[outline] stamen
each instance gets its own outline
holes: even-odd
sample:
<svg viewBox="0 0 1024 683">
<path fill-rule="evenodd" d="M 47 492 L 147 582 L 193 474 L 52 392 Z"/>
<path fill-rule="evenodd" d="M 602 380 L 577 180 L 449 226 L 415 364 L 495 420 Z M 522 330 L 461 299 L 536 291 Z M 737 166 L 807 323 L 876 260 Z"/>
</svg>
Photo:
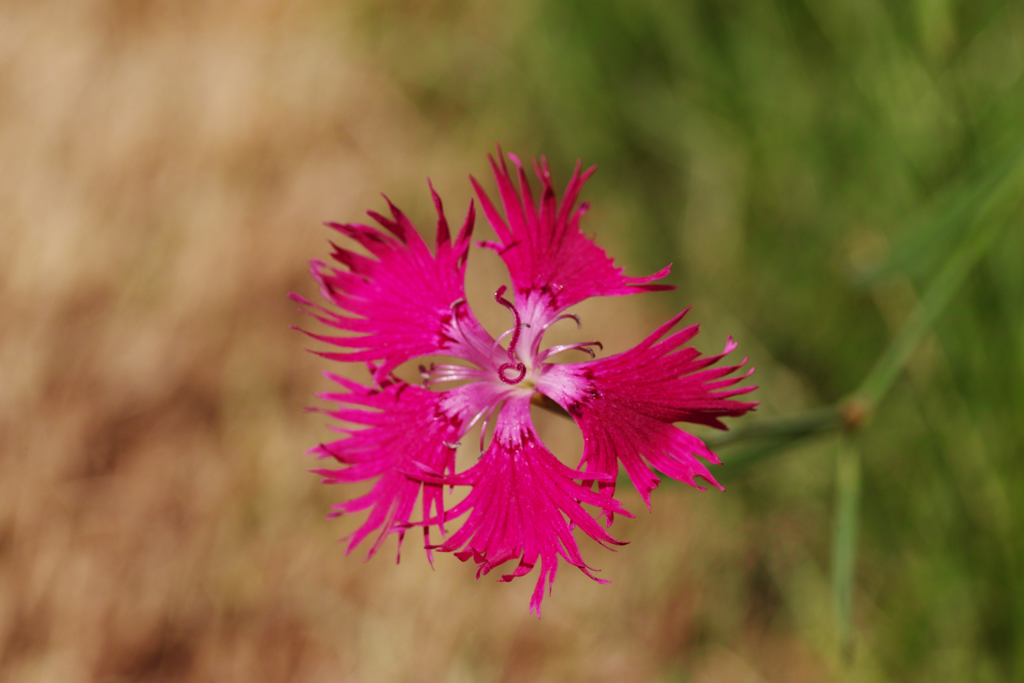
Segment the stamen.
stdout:
<svg viewBox="0 0 1024 683">
<path fill-rule="evenodd" d="M 569 350 L 579 350 L 588 353 L 593 359 L 596 356 L 590 346 L 596 346 L 603 351 L 603 345 L 598 341 L 556 346 L 548 348 L 538 355 L 538 361 L 543 361 L 559 353 Z"/>
<path fill-rule="evenodd" d="M 575 321 L 578 329 L 581 329 L 581 322 L 579 317 L 574 314 L 564 314 L 557 317 L 543 326 L 538 334 L 534 338 L 531 350 L 532 356 L 537 356 L 542 339 L 547 330 L 556 323 L 562 320 L 571 319 Z"/>
<path fill-rule="evenodd" d="M 515 320 L 515 324 L 512 330 L 512 337 L 508 349 L 509 362 L 501 365 L 498 369 L 499 378 L 505 383 L 511 385 L 519 384 L 526 376 L 526 367 L 524 363 L 517 362 L 514 351 L 520 335 L 522 325 L 520 316 L 515 306 L 502 296 L 506 290 L 506 286 L 502 285 L 495 294 L 495 300 L 513 313 Z M 518 377 L 512 378 L 506 377 L 505 373 L 511 370 L 518 372 Z"/>
</svg>

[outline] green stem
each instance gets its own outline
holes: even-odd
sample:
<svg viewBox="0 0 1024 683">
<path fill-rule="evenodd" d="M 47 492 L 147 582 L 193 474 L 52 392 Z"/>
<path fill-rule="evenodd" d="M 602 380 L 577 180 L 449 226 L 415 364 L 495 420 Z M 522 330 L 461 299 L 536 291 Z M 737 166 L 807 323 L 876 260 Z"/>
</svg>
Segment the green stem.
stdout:
<svg viewBox="0 0 1024 683">
<path fill-rule="evenodd" d="M 741 443 L 752 442 L 750 446 L 740 449 L 730 449 L 728 455 L 723 460 L 730 473 L 735 469 L 746 467 L 785 450 L 797 441 L 809 436 L 834 430 L 842 424 L 842 414 L 834 405 L 825 408 L 813 409 L 795 416 L 768 419 L 730 432 L 714 434 L 704 439 L 708 446 L 715 449 Z"/>
<path fill-rule="evenodd" d="M 728 432 L 713 434 L 703 440 L 710 447 L 719 447 L 737 442 L 761 438 L 787 438 L 793 440 L 817 433 L 831 430 L 841 425 L 843 417 L 834 405 L 823 408 L 813 409 L 798 415 L 768 419 Z"/>
<path fill-rule="evenodd" d="M 854 651 L 854 637 L 855 633 L 853 607 L 854 582 L 859 510 L 861 494 L 861 458 L 859 450 L 845 437 L 840 439 L 836 462 L 836 487 L 832 558 L 832 584 L 834 613 L 841 655 L 848 665 L 852 660 Z"/>
</svg>

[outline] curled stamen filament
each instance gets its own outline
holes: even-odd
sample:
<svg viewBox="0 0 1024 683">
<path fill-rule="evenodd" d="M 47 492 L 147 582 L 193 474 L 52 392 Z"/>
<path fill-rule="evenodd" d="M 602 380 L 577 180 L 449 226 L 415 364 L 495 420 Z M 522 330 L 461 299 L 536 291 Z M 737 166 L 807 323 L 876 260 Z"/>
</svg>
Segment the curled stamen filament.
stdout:
<svg viewBox="0 0 1024 683">
<path fill-rule="evenodd" d="M 516 360 L 515 353 L 515 348 L 519 338 L 522 325 L 520 316 L 515 306 L 502 296 L 507 288 L 503 284 L 497 291 L 495 295 L 495 301 L 507 308 L 514 314 L 515 323 L 512 329 L 512 337 L 508 349 L 509 362 L 501 365 L 498 369 L 499 378 L 505 383 L 511 385 L 517 384 L 525 378 L 526 372 L 525 364 Z M 507 377 L 505 373 L 511 370 L 518 372 L 518 376 L 514 378 Z"/>
<path fill-rule="evenodd" d="M 581 322 L 579 317 L 575 314 L 564 314 L 557 317 L 546 324 L 540 329 L 539 333 L 534 336 L 531 352 L 535 357 L 538 353 L 542 338 L 548 329 L 556 323 L 562 320 L 570 319 L 576 321 L 577 329 L 581 328 Z"/>
<path fill-rule="evenodd" d="M 598 341 L 580 343 L 574 344 L 553 346 L 545 350 L 538 355 L 538 361 L 542 361 L 556 354 L 570 350 L 579 350 L 588 353 L 592 359 L 596 357 L 593 351 L 590 347 L 595 346 L 603 351 L 603 345 Z"/>
</svg>

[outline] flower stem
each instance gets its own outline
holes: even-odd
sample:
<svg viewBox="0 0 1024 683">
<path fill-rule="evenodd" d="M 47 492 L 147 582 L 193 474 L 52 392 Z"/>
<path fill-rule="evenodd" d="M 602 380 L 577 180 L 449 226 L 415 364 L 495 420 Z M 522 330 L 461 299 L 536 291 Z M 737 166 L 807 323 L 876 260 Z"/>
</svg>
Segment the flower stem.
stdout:
<svg viewBox="0 0 1024 683">
<path fill-rule="evenodd" d="M 733 431 L 715 434 L 706 438 L 705 443 L 711 447 L 717 447 L 741 441 L 769 438 L 788 438 L 788 440 L 795 440 L 812 434 L 830 430 L 842 425 L 842 415 L 835 405 L 810 410 L 798 415 L 774 418 L 757 422 Z"/>
<path fill-rule="evenodd" d="M 848 666 L 853 661 L 855 636 L 853 606 L 854 580 L 860 499 L 861 495 L 861 458 L 859 450 L 848 438 L 844 437 L 839 440 L 836 462 L 836 487 L 832 555 L 832 588 L 834 613 L 841 656 Z"/>
</svg>

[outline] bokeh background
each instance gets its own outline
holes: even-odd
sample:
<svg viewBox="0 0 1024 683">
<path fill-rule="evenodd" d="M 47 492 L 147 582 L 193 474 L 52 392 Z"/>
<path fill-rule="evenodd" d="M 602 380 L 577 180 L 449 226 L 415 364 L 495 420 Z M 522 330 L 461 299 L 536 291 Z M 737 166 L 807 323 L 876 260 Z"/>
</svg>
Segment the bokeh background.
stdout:
<svg viewBox="0 0 1024 683">
<path fill-rule="evenodd" d="M 999 0 L 530 0 L 502 5 L 477 0 L 3 0 L 0 10 L 0 677 L 4 681 L 1024 681 L 1024 260 L 1024 4 Z M 320 486 L 303 451 L 329 435 L 320 417 L 306 413 L 328 367 L 289 326 L 303 322 L 286 293 L 315 294 L 305 262 L 328 254 L 326 220 L 356 220 L 386 192 L 430 235 L 429 175 L 455 219 L 469 203 L 468 172 L 490 183 L 485 156 L 497 142 L 525 157 L 546 154 L 561 185 L 578 157 L 601 168 L 583 194 L 595 206 L 584 225 L 633 275 L 674 263 L 675 292 L 584 305 L 584 334 L 622 351 L 684 305 L 703 326 L 697 347 L 712 352 L 732 333 L 757 367 L 759 412 L 735 423 L 748 436 L 767 424 L 768 449 L 745 437 L 722 446 L 724 494 L 664 483 L 649 515 L 636 495 L 620 490 L 638 519 L 616 521 L 615 533 L 631 545 L 613 554 L 585 542 L 583 555 L 613 583 L 603 587 L 564 567 L 539 621 L 526 613 L 533 577 L 500 585 L 445 555 L 432 570 L 412 540 L 396 566 L 393 541 L 368 563 L 335 542 L 359 521 L 323 519 L 332 502 L 357 493 Z M 471 255 L 470 296 L 493 333 L 507 325 L 507 313 L 486 303 L 502 276 L 494 257 Z M 541 434 L 567 463 L 581 451 L 571 423 L 539 414 Z M 899 339 L 869 402 L 851 414 L 846 403 Z M 780 429 L 832 406 L 846 410 L 845 429 L 811 419 L 812 429 Z"/>
</svg>

